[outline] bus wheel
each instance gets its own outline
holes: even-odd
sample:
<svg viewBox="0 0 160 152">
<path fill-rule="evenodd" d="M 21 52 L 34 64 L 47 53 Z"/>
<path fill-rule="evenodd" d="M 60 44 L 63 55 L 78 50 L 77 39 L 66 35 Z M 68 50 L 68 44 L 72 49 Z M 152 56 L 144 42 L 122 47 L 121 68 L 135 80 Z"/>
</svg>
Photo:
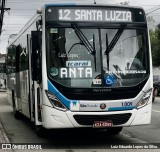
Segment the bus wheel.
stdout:
<svg viewBox="0 0 160 152">
<path fill-rule="evenodd" d="M 153 93 L 152 102 L 156 101 L 155 100 L 155 97 L 158 96 L 158 89 L 156 88 L 153 89 Z"/>
<path fill-rule="evenodd" d="M 35 131 L 38 137 L 44 137 L 45 135 L 45 129 L 40 125 L 35 125 Z"/>
<path fill-rule="evenodd" d="M 155 97 L 152 97 L 152 102 L 156 101 L 155 100 Z"/>
<path fill-rule="evenodd" d="M 118 134 L 122 131 L 123 127 L 114 127 L 112 128 L 107 128 L 107 133 L 110 134 Z"/>
</svg>

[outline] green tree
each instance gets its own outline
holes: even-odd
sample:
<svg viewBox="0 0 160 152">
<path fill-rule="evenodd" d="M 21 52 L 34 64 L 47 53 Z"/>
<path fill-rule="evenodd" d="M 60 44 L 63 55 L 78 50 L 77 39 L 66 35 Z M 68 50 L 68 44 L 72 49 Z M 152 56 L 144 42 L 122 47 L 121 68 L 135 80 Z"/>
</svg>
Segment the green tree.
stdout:
<svg viewBox="0 0 160 152">
<path fill-rule="evenodd" d="M 150 30 L 150 36 L 151 44 L 152 56 L 153 66 L 160 66 L 160 42 L 159 44 L 160 40 L 160 24 L 158 25 L 157 26 L 155 30 Z"/>
</svg>

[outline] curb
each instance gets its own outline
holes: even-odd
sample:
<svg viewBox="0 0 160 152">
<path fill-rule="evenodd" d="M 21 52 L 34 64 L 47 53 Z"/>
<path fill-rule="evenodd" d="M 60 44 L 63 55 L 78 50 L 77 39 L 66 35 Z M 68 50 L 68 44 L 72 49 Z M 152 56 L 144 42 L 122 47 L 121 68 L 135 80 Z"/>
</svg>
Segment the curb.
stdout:
<svg viewBox="0 0 160 152">
<path fill-rule="evenodd" d="M 6 144 L 5 143 L 7 144 L 10 143 L 10 142 L 5 132 L 1 121 L 0 122 L 0 152 L 14 152 L 11 150 L 2 149 L 2 144 Z"/>
<path fill-rule="evenodd" d="M 3 128 L 2 123 L 0 120 L 0 143 L 9 143 L 9 140 Z"/>
</svg>

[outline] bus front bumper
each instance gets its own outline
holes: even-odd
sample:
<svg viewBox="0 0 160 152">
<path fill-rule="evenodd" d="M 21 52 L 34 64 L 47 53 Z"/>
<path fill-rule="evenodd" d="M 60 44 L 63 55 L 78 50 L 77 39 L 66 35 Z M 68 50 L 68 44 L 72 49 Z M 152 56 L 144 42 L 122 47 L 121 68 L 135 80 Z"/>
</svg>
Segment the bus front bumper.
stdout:
<svg viewBox="0 0 160 152">
<path fill-rule="evenodd" d="M 43 127 L 48 129 L 57 128 L 63 128 L 88 127 L 92 127 L 95 120 L 96 121 L 110 121 L 110 119 L 113 123 L 113 127 L 127 126 L 142 125 L 150 124 L 151 116 L 151 110 L 152 104 L 149 104 L 145 106 L 137 110 L 138 109 L 120 111 L 104 112 L 79 112 L 65 111 L 67 112 L 60 111 L 51 107 L 43 105 L 42 108 L 42 125 Z"/>
</svg>

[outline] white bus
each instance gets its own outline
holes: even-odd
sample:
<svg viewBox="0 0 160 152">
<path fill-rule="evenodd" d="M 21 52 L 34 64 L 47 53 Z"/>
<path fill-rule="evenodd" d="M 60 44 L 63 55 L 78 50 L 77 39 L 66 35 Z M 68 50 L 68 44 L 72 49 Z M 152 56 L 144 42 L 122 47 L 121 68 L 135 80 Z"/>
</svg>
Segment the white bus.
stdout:
<svg viewBox="0 0 160 152">
<path fill-rule="evenodd" d="M 49 129 L 60 128 L 73 128 L 82 127 L 105 128 L 111 133 L 119 133 L 124 126 L 144 125 L 150 123 L 152 102 L 152 90 L 153 86 L 152 69 L 151 52 L 146 18 L 144 10 L 141 8 L 134 7 L 94 5 L 55 4 L 51 5 L 45 5 L 25 26 L 15 38 L 9 44 L 7 51 L 7 59 L 6 63 L 7 71 L 7 95 L 8 99 L 13 106 L 16 119 L 20 113 L 26 116 L 34 123 L 36 130 L 39 135 L 43 132 L 43 128 Z"/>
</svg>

